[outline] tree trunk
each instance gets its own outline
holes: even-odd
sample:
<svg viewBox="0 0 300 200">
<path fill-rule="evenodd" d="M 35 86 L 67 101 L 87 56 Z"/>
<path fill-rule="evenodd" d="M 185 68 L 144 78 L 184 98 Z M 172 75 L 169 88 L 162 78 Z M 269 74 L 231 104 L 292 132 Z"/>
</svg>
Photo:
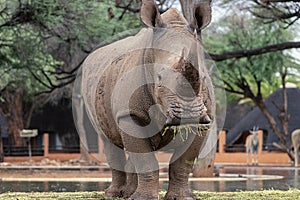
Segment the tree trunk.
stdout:
<svg viewBox="0 0 300 200">
<path fill-rule="evenodd" d="M 24 129 L 23 118 L 23 98 L 24 90 L 23 88 L 19 88 L 15 89 L 9 86 L 6 86 L 0 93 L 1 95 L 4 100 L 5 101 L 1 102 L 0 113 L 3 117 L 7 123 L 8 131 L 12 139 L 13 145 L 18 146 L 23 146 L 25 143 L 24 139 L 20 137 L 20 130 Z"/>
<path fill-rule="evenodd" d="M 48 101 L 49 96 L 48 94 L 44 94 L 44 95 L 39 96 L 35 99 L 34 99 L 29 107 L 29 108 L 25 114 L 24 115 L 24 120 L 23 118 L 24 124 L 24 128 L 28 128 L 30 125 L 32 116 L 34 112 L 38 107 L 42 105 Z"/>
<path fill-rule="evenodd" d="M 183 14 L 189 23 L 191 23 L 193 19 L 194 15 L 194 6 L 196 3 L 197 2 L 201 1 L 199 0 L 180 0 L 180 2 L 182 9 Z"/>
<path fill-rule="evenodd" d="M 80 143 L 80 151 L 81 155 L 80 160 L 87 161 L 85 162 L 90 162 L 89 152 L 88 147 L 87 134 L 84 121 L 85 109 L 85 108 L 82 97 L 80 97 L 79 102 L 80 100 L 79 105 L 76 110 L 77 110 L 77 128 L 79 133 Z M 74 101 L 74 98 L 73 99 Z"/>
<path fill-rule="evenodd" d="M 275 119 L 268 110 L 263 100 L 260 96 L 254 97 L 253 95 L 247 96 L 249 97 L 253 100 L 267 119 L 272 129 L 279 139 L 281 143 L 276 146 L 281 146 L 287 153 L 291 160 L 293 160 L 294 159 L 290 149 L 287 142 L 288 128 L 288 117 L 287 108 L 288 102 L 286 90 L 286 81 L 285 81 L 287 73 L 287 69 L 285 69 L 285 71 L 282 75 L 282 82 L 283 102 L 284 106 L 280 106 L 273 102 L 280 112 L 280 116 L 279 117 L 281 121 L 283 129 L 283 133 L 281 131 L 275 120 Z"/>
<path fill-rule="evenodd" d="M 84 109 L 85 109 L 82 98 L 80 98 L 80 102 L 78 107 L 76 108 L 77 112 L 76 111 L 77 117 L 77 129 L 79 133 L 80 145 L 80 154 L 81 152 L 80 160 L 88 162 L 90 161 L 88 146 L 87 135 L 84 122 Z M 74 98 L 73 99 L 74 101 Z"/>
<path fill-rule="evenodd" d="M 206 157 L 202 159 L 198 159 L 195 165 L 194 164 L 193 176 L 196 177 L 213 177 L 214 167 L 214 163 L 216 151 L 216 144 L 213 149 L 211 151 Z"/>
<path fill-rule="evenodd" d="M 283 101 L 283 108 L 280 114 L 280 118 L 282 122 L 283 130 L 285 135 L 288 136 L 289 132 L 288 129 L 288 125 L 289 117 L 287 112 L 288 106 L 288 100 L 286 88 L 286 82 L 287 68 L 285 68 L 285 72 L 282 75 L 282 85 Z"/>
<path fill-rule="evenodd" d="M 214 166 L 214 161 L 216 150 L 216 145 L 211 151 L 205 158 L 197 160 L 197 162 L 194 167 L 193 174 L 193 176 L 198 177 L 211 177 L 213 176 Z M 188 23 L 192 23 L 194 20 L 194 14 L 195 10 L 194 6 L 201 2 L 211 2 L 211 0 L 180 0 L 180 2 L 184 17 L 187 19 Z"/>
<path fill-rule="evenodd" d="M 82 118 L 82 121 L 76 120 L 79 121 L 78 123 L 77 121 L 77 129 L 79 133 L 80 147 L 80 160 L 87 162 L 90 162 L 89 152 L 88 148 L 88 144 L 86 136 L 86 133 L 84 128 L 84 124 L 80 122 L 84 122 L 83 121 L 83 116 L 79 116 Z"/>
<path fill-rule="evenodd" d="M 194 19 L 194 14 L 195 10 L 194 6 L 201 2 L 211 2 L 211 0 L 180 0 L 180 2 L 182 10 L 184 16 L 190 24 L 191 23 L 192 23 Z"/>
<path fill-rule="evenodd" d="M 80 155 L 81 153 L 80 158 L 80 160 L 88 163 L 90 162 L 89 152 L 87 148 L 81 140 L 80 138 Z"/>
<path fill-rule="evenodd" d="M 81 71 L 79 71 L 77 75 L 77 79 L 74 84 L 74 87 L 72 100 L 73 108 L 73 112 L 75 112 L 75 121 L 80 141 L 80 154 L 81 152 L 80 160 L 88 162 L 90 161 L 88 146 L 87 136 L 86 129 L 84 121 L 84 115 L 86 115 L 85 110 L 84 102 L 82 97 L 81 94 Z"/>
<path fill-rule="evenodd" d="M 0 127 L 0 162 L 3 162 L 4 160 L 3 143 L 2 139 L 1 126 Z"/>
<path fill-rule="evenodd" d="M 269 112 L 263 100 L 255 100 L 256 105 L 260 108 L 261 111 L 265 116 L 269 122 L 271 126 L 272 129 L 279 139 L 282 144 L 285 148 L 284 150 L 286 151 L 289 157 L 293 160 L 293 156 L 290 151 L 289 147 L 287 145 L 286 137 L 285 135 L 281 133 L 281 131 L 276 122 L 274 118 Z"/>
<path fill-rule="evenodd" d="M 265 104 L 262 100 L 258 100 L 260 101 L 256 101 L 256 105 L 260 108 L 261 111 L 265 116 L 269 122 L 271 126 L 272 129 L 283 144 L 286 144 L 286 138 L 282 135 L 280 130 L 274 118 L 269 112 Z"/>
</svg>

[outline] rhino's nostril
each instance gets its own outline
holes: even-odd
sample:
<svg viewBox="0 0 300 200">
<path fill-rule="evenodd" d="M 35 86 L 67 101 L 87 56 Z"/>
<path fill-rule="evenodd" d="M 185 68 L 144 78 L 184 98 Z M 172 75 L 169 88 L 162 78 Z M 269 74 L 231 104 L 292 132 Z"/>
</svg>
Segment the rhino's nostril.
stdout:
<svg viewBox="0 0 300 200">
<path fill-rule="evenodd" d="M 168 117 L 166 121 L 166 125 L 171 125 L 173 120 L 172 119 L 171 117 Z"/>
<path fill-rule="evenodd" d="M 212 120 L 211 119 L 208 115 L 205 115 L 205 116 L 198 118 L 199 117 L 192 118 L 194 117 L 188 118 L 184 118 L 173 116 L 175 117 L 168 117 L 165 123 L 165 125 L 169 126 L 172 125 L 189 124 L 210 124 Z"/>
<path fill-rule="evenodd" d="M 206 115 L 200 118 L 200 124 L 209 124 L 211 122 L 211 118 L 207 115 Z"/>
</svg>

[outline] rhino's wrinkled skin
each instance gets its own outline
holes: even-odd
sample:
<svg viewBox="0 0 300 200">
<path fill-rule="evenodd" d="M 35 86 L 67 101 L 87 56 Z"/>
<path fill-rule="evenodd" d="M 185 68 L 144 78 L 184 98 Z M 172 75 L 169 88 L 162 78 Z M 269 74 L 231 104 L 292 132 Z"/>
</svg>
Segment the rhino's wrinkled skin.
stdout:
<svg viewBox="0 0 300 200">
<path fill-rule="evenodd" d="M 131 199 L 158 199 L 158 165 L 154 153 L 158 150 L 175 149 L 169 167 L 169 187 L 165 199 L 195 199 L 188 186 L 188 177 L 194 162 L 205 142 L 209 131 L 207 130 L 213 122 L 215 109 L 213 87 L 204 63 L 204 58 L 200 34 L 202 28 L 206 27 L 210 21 L 211 7 L 204 3 L 195 7 L 195 21 L 190 25 L 176 9 L 171 9 L 160 15 L 156 6 L 151 0 L 145 0 L 141 9 L 141 19 L 149 28 L 141 30 L 137 35 L 116 42 L 96 50 L 87 58 L 83 65 L 82 93 L 89 117 L 98 132 L 103 132 L 105 136 L 105 149 L 108 162 L 112 169 L 112 184 L 106 191 L 107 196 L 118 197 L 125 197 Z M 126 162 L 125 152 L 130 156 Z"/>
</svg>

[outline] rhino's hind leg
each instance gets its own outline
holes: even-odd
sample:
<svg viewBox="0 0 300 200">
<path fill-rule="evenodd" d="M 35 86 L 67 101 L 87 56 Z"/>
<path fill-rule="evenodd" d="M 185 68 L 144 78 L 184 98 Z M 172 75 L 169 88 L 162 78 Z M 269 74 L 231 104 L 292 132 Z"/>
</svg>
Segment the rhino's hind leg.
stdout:
<svg viewBox="0 0 300 200">
<path fill-rule="evenodd" d="M 176 149 L 174 154 L 171 160 L 171 164 L 169 166 L 169 187 L 166 196 L 165 195 L 165 200 L 183 199 L 196 199 L 195 195 L 190 191 L 188 179 L 193 167 L 195 159 L 197 158 L 202 142 L 198 136 L 196 136 L 196 137 L 190 146 L 178 159 L 174 161 L 173 159 L 178 157 L 175 155 L 182 150 L 180 149 Z"/>
</svg>

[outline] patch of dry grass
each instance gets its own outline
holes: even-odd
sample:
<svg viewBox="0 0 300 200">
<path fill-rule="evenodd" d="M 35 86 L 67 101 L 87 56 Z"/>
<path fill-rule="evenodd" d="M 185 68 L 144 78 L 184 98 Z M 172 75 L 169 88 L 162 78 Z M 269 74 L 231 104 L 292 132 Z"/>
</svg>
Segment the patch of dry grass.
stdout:
<svg viewBox="0 0 300 200">
<path fill-rule="evenodd" d="M 300 200 L 300 190 L 295 189 L 291 189 L 287 191 L 275 190 L 254 191 L 229 192 L 217 192 L 219 193 L 213 192 L 195 192 L 196 196 L 197 195 L 198 199 L 202 199 L 215 200 L 213 199 L 220 200 L 277 200 L 281 199 L 288 200 Z"/>
<path fill-rule="evenodd" d="M 296 189 L 291 189 L 287 191 L 274 190 L 254 191 L 228 192 L 202 192 L 196 191 L 194 192 L 197 196 L 199 200 L 203 199 L 216 200 L 276 200 L 280 199 L 289 200 L 300 200 L 300 190 Z M 0 194 L 0 199 L 3 200 L 72 200 L 76 199 L 93 200 L 97 199 L 98 200 L 111 200 L 113 199 L 105 197 L 103 192 L 64 192 L 60 193 L 54 192 L 41 192 L 24 193 L 10 192 L 6 193 Z M 165 194 L 165 192 L 161 192 L 160 194 L 162 198 Z M 115 200 L 118 198 L 113 198 Z"/>
</svg>

